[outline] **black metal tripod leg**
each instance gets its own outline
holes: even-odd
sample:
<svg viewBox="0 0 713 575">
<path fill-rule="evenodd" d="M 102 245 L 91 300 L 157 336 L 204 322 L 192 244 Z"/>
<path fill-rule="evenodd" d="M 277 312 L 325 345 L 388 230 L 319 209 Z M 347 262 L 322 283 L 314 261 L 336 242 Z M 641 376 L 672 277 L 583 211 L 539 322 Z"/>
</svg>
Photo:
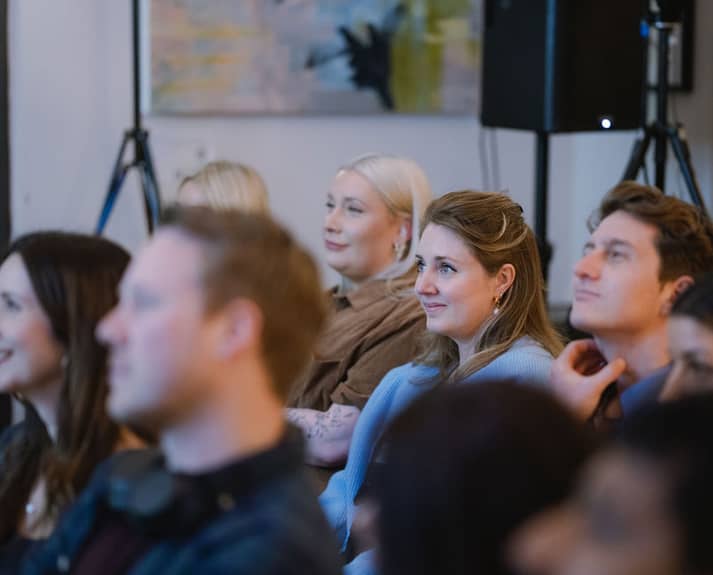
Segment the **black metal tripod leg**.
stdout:
<svg viewBox="0 0 713 575">
<path fill-rule="evenodd" d="M 95 230 L 97 234 L 102 234 L 108 220 L 124 179 L 128 170 L 128 166 L 123 165 L 123 158 L 126 147 L 130 137 L 128 133 L 124 137 L 117 156 L 106 196 L 101 210 L 99 219 Z"/>
<path fill-rule="evenodd" d="M 153 233 L 154 229 L 158 225 L 160 217 L 160 209 L 157 203 L 157 192 L 152 174 L 150 174 L 148 166 L 144 163 L 138 164 L 141 172 L 141 181 L 145 212 L 146 216 L 147 228 L 149 234 Z"/>
<path fill-rule="evenodd" d="M 114 205 L 126 175 L 130 166 L 122 166 L 118 174 L 114 173 L 104 204 L 102 208 L 97 226 L 95 232 L 97 234 L 102 234 L 111 214 Z"/>
<path fill-rule="evenodd" d="M 651 133 L 648 127 L 644 131 L 643 136 L 636 139 L 632 148 L 629 161 L 625 169 L 622 179 L 625 180 L 635 180 L 640 170 L 644 167 L 646 154 L 651 140 Z"/>
<path fill-rule="evenodd" d="M 148 132 L 141 130 L 136 133 L 136 141 L 138 166 L 141 170 L 141 177 L 143 196 L 147 222 L 147 227 L 150 234 L 157 225 L 158 225 L 161 211 L 161 205 L 159 188 L 153 165 L 150 149 L 148 143 Z"/>
<path fill-rule="evenodd" d="M 670 128 L 669 132 L 669 136 L 673 150 L 678 162 L 680 170 L 686 184 L 692 203 L 705 211 L 705 205 L 702 197 L 693 166 L 690 159 L 690 150 L 686 138 L 680 134 L 680 129 Z"/>
<path fill-rule="evenodd" d="M 142 140 L 142 156 L 147 169 L 147 173 L 151 183 L 151 192 L 148 197 L 150 202 L 155 224 L 158 224 L 161 211 L 161 203 L 160 192 L 148 141 L 148 132 Z"/>
</svg>

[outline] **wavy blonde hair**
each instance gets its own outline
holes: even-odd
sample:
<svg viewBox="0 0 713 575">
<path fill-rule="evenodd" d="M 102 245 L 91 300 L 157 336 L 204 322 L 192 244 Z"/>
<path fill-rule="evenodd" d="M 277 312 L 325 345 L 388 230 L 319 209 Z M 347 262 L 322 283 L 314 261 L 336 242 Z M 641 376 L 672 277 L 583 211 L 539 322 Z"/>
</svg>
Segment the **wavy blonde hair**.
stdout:
<svg viewBox="0 0 713 575">
<path fill-rule="evenodd" d="M 225 161 L 215 161 L 207 164 L 197 172 L 183 179 L 178 190 L 177 203 L 185 205 L 202 205 L 218 211 L 228 211 L 237 210 L 256 213 L 269 214 L 268 194 L 264 181 L 257 171 L 247 165 Z M 187 201 L 185 192 L 187 183 L 194 185 L 200 194 L 198 201 Z"/>
<path fill-rule="evenodd" d="M 457 344 L 447 336 L 434 333 L 426 333 L 424 350 L 416 362 L 437 367 L 440 380 L 458 381 L 477 371 L 508 350 L 516 340 L 524 336 L 530 336 L 555 357 L 562 350 L 562 341 L 547 316 L 545 300 L 545 290 L 539 255 L 534 234 L 524 220 L 521 206 L 502 193 L 490 193 L 467 190 L 449 193 L 435 200 L 429 205 L 424 217 L 423 228 L 431 224 L 445 227 L 457 235 L 490 275 L 494 275 L 506 264 L 511 264 L 516 270 L 514 282 L 502 296 L 499 313 L 491 316 L 480 330 L 473 355 L 460 368 Z"/>
</svg>

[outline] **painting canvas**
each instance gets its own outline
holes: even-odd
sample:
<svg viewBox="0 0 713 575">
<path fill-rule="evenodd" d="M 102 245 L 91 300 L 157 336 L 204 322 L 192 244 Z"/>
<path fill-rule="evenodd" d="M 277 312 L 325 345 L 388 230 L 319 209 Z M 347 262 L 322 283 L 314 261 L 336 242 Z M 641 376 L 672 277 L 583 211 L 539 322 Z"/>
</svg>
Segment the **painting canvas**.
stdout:
<svg viewBox="0 0 713 575">
<path fill-rule="evenodd" d="M 476 114 L 478 104 L 479 86 L 481 0 L 152 0 L 150 7 L 151 108 L 154 113 L 179 114 L 363 114 L 386 113 L 433 114 L 441 113 Z"/>
</svg>

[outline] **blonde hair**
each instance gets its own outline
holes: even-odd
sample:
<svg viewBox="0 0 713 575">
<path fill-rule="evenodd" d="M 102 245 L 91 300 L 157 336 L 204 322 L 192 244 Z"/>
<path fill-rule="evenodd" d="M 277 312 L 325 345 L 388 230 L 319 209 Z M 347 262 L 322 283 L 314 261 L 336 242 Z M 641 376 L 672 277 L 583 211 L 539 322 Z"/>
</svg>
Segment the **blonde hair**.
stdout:
<svg viewBox="0 0 713 575">
<path fill-rule="evenodd" d="M 429 224 L 443 226 L 456 234 L 490 275 L 494 275 L 506 264 L 511 264 L 516 272 L 514 281 L 501 298 L 499 314 L 493 314 L 481 329 L 475 347 L 475 353 L 459 367 L 458 349 L 456 343 L 447 336 L 434 333 L 426 333 L 425 350 L 416 361 L 439 368 L 441 380 L 457 381 L 469 376 L 509 349 L 516 340 L 524 336 L 530 336 L 555 357 L 562 350 L 562 341 L 549 320 L 546 310 L 544 281 L 536 241 L 532 231 L 524 220 L 521 206 L 503 194 L 467 190 L 449 193 L 433 201 L 425 213 L 423 227 Z"/>
<path fill-rule="evenodd" d="M 386 270 L 378 276 L 382 278 L 394 278 L 404 275 L 414 266 L 416 247 L 421 234 L 421 220 L 428 204 L 433 196 L 428 178 L 420 166 L 408 158 L 383 154 L 368 154 L 359 157 L 341 167 L 339 171 L 353 171 L 365 179 L 380 196 L 392 214 L 408 218 L 411 223 L 411 238 L 407 243 L 402 257 Z"/>
<path fill-rule="evenodd" d="M 229 211 L 238 210 L 254 213 L 269 214 L 268 194 L 264 181 L 257 171 L 247 165 L 225 161 L 215 161 L 207 164 L 197 172 L 184 178 L 179 186 L 177 203 L 187 205 L 202 205 L 220 211 Z M 182 192 L 187 184 L 195 185 L 200 193 L 198 202 L 191 202 L 181 198 Z"/>
</svg>

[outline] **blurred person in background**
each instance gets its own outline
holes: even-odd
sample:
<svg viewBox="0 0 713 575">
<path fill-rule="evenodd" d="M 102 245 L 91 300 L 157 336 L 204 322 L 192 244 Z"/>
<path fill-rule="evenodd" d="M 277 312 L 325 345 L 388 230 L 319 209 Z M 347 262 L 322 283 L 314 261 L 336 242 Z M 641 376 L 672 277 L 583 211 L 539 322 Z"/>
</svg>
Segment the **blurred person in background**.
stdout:
<svg viewBox="0 0 713 575">
<path fill-rule="evenodd" d="M 574 495 L 568 502 L 534 518 L 519 530 L 510 546 L 512 563 L 521 575 L 694 575 L 713 573 L 713 547 L 710 542 L 713 519 L 713 395 L 708 393 L 643 408 L 623 421 L 613 442 L 586 465 Z"/>
<path fill-rule="evenodd" d="M 269 213 L 269 202 L 268 193 L 263 179 L 256 170 L 244 164 L 225 161 L 215 161 L 207 164 L 197 172 L 184 178 L 178 189 L 176 200 L 177 204 L 187 206 L 206 206 L 219 211 L 241 210 L 246 212 Z"/>
<path fill-rule="evenodd" d="M 594 448 L 591 432 L 548 392 L 508 381 L 492 381 L 470 386 L 447 386 L 420 398 L 396 419 L 385 435 L 385 463 L 374 490 L 377 507 L 377 561 L 382 575 L 414 575 L 467 574 L 509 575 L 513 572 L 506 565 L 505 544 L 511 534 L 526 518 L 566 499 L 581 467 Z"/>
<path fill-rule="evenodd" d="M 0 390 L 20 398 L 25 407 L 25 419 L 5 430 L 0 439 L 0 570 L 15 574 L 17 561 L 32 540 L 45 538 L 51 533 L 60 514 L 83 488 L 97 465 L 115 451 L 143 445 L 141 441 L 126 428 L 115 423 L 107 415 L 105 404 L 108 393 L 106 349 L 95 339 L 94 332 L 101 317 L 116 304 L 119 281 L 129 261 L 129 254 L 121 247 L 103 238 L 63 232 L 37 232 L 20 237 L 9 246 L 0 266 Z"/>
</svg>

